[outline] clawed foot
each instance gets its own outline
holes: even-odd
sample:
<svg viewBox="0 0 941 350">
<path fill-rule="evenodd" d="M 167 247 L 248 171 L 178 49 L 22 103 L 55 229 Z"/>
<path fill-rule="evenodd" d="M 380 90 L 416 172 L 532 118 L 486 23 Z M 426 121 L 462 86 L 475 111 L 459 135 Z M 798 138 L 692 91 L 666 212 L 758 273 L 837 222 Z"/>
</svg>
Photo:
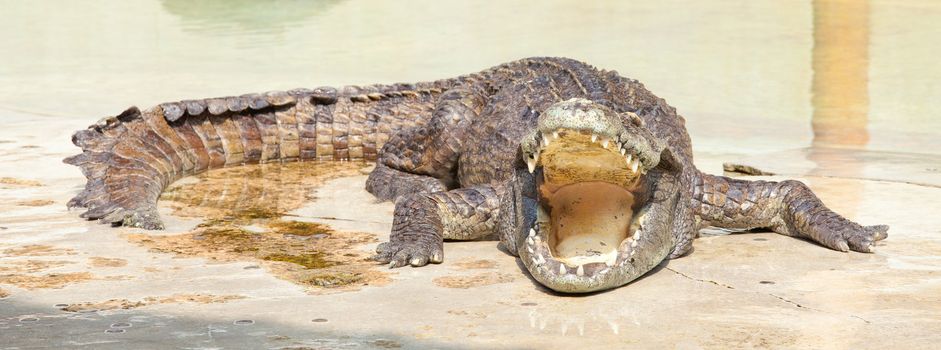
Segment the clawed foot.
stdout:
<svg viewBox="0 0 941 350">
<path fill-rule="evenodd" d="M 838 224 L 822 225 L 813 228 L 806 235 L 821 244 L 829 248 L 840 251 L 845 252 L 852 250 L 857 252 L 870 253 L 874 252 L 874 243 L 887 238 L 887 230 L 890 228 L 886 225 L 863 226 L 850 222 L 843 221 Z"/>
<path fill-rule="evenodd" d="M 138 209 L 125 209 L 116 205 L 107 206 L 101 205 L 90 209 L 79 216 L 88 219 L 95 219 L 104 224 L 110 224 L 114 226 L 136 227 L 151 230 L 161 230 L 165 228 L 156 209 L 152 207 L 146 207 Z"/>
<path fill-rule="evenodd" d="M 163 230 L 165 227 L 156 211 L 157 210 L 143 210 L 139 211 L 135 211 L 126 213 L 122 221 L 122 225 L 128 227 L 136 227 L 151 230 Z"/>
<path fill-rule="evenodd" d="M 887 231 L 890 227 L 886 225 L 875 225 L 873 226 L 861 226 L 857 229 L 848 229 L 840 233 L 841 240 L 837 240 L 836 247 L 830 247 L 844 252 L 851 250 L 858 252 L 870 253 L 874 252 L 874 243 L 887 238 Z"/>
<path fill-rule="evenodd" d="M 416 267 L 424 266 L 429 263 L 441 263 L 443 260 L 443 250 L 440 244 L 424 244 L 416 242 L 386 242 L 380 244 L 376 250 L 377 254 L 370 259 L 376 261 L 383 263 L 388 263 L 390 268 L 394 268 L 409 265 Z"/>
</svg>

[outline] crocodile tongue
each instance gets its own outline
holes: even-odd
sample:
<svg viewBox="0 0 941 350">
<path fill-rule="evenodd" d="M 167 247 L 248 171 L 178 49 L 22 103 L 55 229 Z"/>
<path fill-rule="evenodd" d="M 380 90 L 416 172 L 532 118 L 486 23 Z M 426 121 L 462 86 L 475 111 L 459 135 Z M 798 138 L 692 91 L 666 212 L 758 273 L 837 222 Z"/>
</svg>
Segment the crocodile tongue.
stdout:
<svg viewBox="0 0 941 350">
<path fill-rule="evenodd" d="M 550 209 L 549 221 L 552 233 L 549 238 L 549 243 L 553 256 L 571 266 L 579 266 L 586 263 L 599 262 L 613 264 L 617 257 L 617 248 L 630 234 L 629 230 L 633 216 L 634 194 L 622 187 L 604 182 L 586 182 L 567 185 L 560 188 L 547 198 L 547 204 Z"/>
</svg>

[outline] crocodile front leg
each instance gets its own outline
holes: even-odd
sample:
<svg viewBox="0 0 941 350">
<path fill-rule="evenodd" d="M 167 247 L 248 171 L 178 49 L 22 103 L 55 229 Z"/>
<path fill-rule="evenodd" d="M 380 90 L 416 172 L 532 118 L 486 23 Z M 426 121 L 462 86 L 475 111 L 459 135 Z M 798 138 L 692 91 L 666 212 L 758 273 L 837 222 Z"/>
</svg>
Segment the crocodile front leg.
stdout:
<svg viewBox="0 0 941 350">
<path fill-rule="evenodd" d="M 463 140 L 470 125 L 483 109 L 488 97 L 488 90 L 483 82 L 454 88 L 444 93 L 439 100 L 429 125 L 411 129 L 396 135 L 384 145 L 375 169 L 367 179 L 366 189 L 381 200 L 396 200 L 396 206 L 390 241 L 379 246 L 374 260 L 390 264 L 392 268 L 406 265 L 423 266 L 429 262 L 440 263 L 443 259 L 443 239 L 472 239 L 487 234 L 498 205 L 493 202 L 499 198 L 492 187 L 463 188 L 450 191 L 444 191 L 457 186 L 456 173 Z"/>
<path fill-rule="evenodd" d="M 396 202 L 393 224 L 389 242 L 380 244 L 377 248 L 377 255 L 372 259 L 384 263 L 389 263 L 392 268 L 406 265 L 423 266 L 430 262 L 439 263 L 443 261 L 443 239 L 464 240 L 478 239 L 496 232 L 496 228 L 500 221 L 501 205 L 507 194 L 504 186 L 477 186 L 444 192 L 426 193 L 418 193 L 405 196 Z"/>
<path fill-rule="evenodd" d="M 827 208 L 808 187 L 799 181 L 791 180 L 779 182 L 751 181 L 701 174 L 694 179 L 692 204 L 701 225 L 710 225 L 723 228 L 743 229 L 760 228 L 769 228 L 778 233 L 790 236 L 807 238 L 834 250 L 844 251 L 873 252 L 873 242 L 887 238 L 888 225 L 863 226 L 845 218 Z"/>
</svg>

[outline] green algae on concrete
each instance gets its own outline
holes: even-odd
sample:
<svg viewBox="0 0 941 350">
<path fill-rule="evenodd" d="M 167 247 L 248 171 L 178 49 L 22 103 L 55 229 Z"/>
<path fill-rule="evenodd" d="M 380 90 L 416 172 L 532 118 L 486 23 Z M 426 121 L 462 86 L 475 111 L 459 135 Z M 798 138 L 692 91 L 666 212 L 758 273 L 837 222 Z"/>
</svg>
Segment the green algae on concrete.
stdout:
<svg viewBox="0 0 941 350">
<path fill-rule="evenodd" d="M 269 261 L 275 261 L 291 263 L 299 265 L 309 269 L 321 269 L 327 267 L 338 265 L 337 262 L 325 260 L 323 253 L 318 252 L 316 253 L 291 255 L 289 254 L 274 254 L 266 256 L 262 259 Z"/>
<path fill-rule="evenodd" d="M 306 284 L 323 287 L 332 288 L 344 286 L 356 283 L 361 281 L 364 279 L 364 275 L 357 273 L 337 272 L 335 273 L 325 273 L 312 275 L 305 280 Z"/>
<path fill-rule="evenodd" d="M 386 273 L 375 270 L 378 265 L 366 259 L 370 252 L 360 249 L 361 245 L 376 242 L 375 235 L 355 232 L 338 232 L 323 224 L 292 220 L 288 213 L 313 199 L 314 190 L 328 179 L 359 174 L 366 163 L 320 162 L 300 162 L 296 163 L 258 164 L 212 170 L 173 185 L 161 198 L 161 205 L 170 206 L 174 215 L 204 219 L 189 233 L 177 235 L 128 234 L 128 239 L 154 251 L 199 257 L 218 262 L 247 261 L 256 262 L 277 277 L 316 289 L 343 290 L 369 284 L 380 284 L 388 280 Z"/>
<path fill-rule="evenodd" d="M 285 235 L 300 236 L 315 236 L 319 235 L 330 236 L 334 231 L 327 226 L 322 224 L 309 222 L 281 220 L 273 220 L 266 223 L 266 226 L 274 232 Z"/>
</svg>

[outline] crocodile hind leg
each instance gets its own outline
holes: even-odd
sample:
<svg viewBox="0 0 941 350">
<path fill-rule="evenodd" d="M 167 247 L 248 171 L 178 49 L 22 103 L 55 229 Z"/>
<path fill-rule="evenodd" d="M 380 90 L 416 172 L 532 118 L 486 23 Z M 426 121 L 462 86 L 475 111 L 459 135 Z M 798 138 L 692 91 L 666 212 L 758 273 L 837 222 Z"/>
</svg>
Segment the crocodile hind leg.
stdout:
<svg viewBox="0 0 941 350">
<path fill-rule="evenodd" d="M 863 226 L 843 217 L 827 208 L 808 187 L 799 181 L 789 180 L 780 182 L 750 181 L 702 174 L 696 177 L 693 192 L 693 208 L 702 225 L 736 229 L 769 228 L 780 234 L 808 239 L 832 249 L 842 251 L 873 252 L 874 243 L 887 237 L 888 225 Z"/>
</svg>

